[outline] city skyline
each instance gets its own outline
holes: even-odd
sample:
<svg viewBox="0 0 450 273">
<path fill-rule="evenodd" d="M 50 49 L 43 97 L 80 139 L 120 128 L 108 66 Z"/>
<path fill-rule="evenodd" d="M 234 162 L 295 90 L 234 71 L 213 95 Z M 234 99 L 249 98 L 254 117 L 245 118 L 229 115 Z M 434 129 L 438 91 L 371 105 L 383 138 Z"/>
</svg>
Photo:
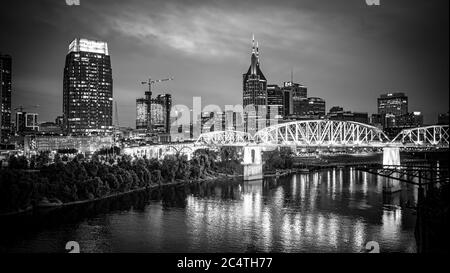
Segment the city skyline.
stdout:
<svg viewBox="0 0 450 273">
<path fill-rule="evenodd" d="M 402 4 L 385 3 L 377 7 L 367 7 L 363 1 L 349 1 L 338 5 L 327 1 L 319 3 L 306 1 L 301 4 L 286 2 L 281 7 L 262 2 L 246 2 L 241 6 L 248 12 L 238 11 L 229 3 L 207 2 L 171 2 L 167 4 L 132 1 L 126 3 L 99 1 L 95 3 L 81 2 L 80 6 L 66 6 L 64 2 L 41 1 L 24 5 L 8 3 L 4 5 L 10 14 L 22 7 L 27 19 L 23 22 L 6 16 L 0 20 L 7 30 L 0 40 L 2 53 L 13 57 L 13 109 L 21 105 L 39 104 L 40 121 L 53 120 L 62 113 L 62 75 L 67 45 L 77 36 L 106 41 L 110 48 L 114 83 L 114 96 L 118 104 L 121 126 L 135 127 L 135 101 L 146 89 L 139 83 L 150 76 L 158 78 L 172 75 L 176 80 L 162 87 L 156 86 L 155 93 L 172 93 L 175 104 L 192 105 L 192 96 L 201 96 L 204 104 L 242 104 L 242 71 L 248 67 L 248 53 L 251 47 L 251 32 L 258 38 L 263 61 L 261 65 L 269 84 L 279 84 L 290 79 L 291 68 L 294 68 L 294 81 L 307 85 L 309 96 L 325 98 L 328 109 L 336 105 L 355 111 L 376 113 L 376 100 L 380 94 L 391 92 L 405 92 L 408 96 L 411 111 L 420 111 L 424 113 L 426 123 L 436 123 L 438 114 L 448 111 L 448 18 L 444 18 L 449 2 L 442 1 L 431 5 L 421 1 L 407 1 L 408 12 L 402 12 Z M 97 25 L 90 27 L 79 18 L 81 13 L 85 19 L 99 14 Z M 333 22 L 343 23 L 344 27 L 338 30 L 331 28 Z M 32 23 L 37 33 L 19 35 L 28 31 Z M 214 22 L 214 15 L 224 16 L 223 22 Z M 296 17 L 289 17 L 290 9 L 295 9 Z M 417 27 L 417 32 L 405 32 L 411 27 Z M 420 13 L 420 21 L 414 17 Z M 47 65 L 39 69 L 42 62 Z M 425 21 L 422 15 L 430 17 Z"/>
</svg>

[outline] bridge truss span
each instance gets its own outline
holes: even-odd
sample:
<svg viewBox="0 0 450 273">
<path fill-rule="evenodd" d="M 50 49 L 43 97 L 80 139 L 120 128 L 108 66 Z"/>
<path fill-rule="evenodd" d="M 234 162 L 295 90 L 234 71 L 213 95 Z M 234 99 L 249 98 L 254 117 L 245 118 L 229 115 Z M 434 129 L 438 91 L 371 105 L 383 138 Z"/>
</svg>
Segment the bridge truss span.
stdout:
<svg viewBox="0 0 450 273">
<path fill-rule="evenodd" d="M 419 146 L 426 147 L 424 146 L 442 147 L 449 148 L 449 125 L 434 125 L 430 126 L 408 129 L 402 131 L 393 139 L 392 143 L 400 143 L 406 146 Z"/>
<path fill-rule="evenodd" d="M 238 131 L 226 130 L 228 131 L 215 131 L 201 134 L 195 143 L 195 145 L 204 145 L 209 146 L 213 145 L 226 146 L 228 145 L 233 146 L 243 146 L 249 143 L 253 142 L 253 137 L 249 133 Z"/>
<path fill-rule="evenodd" d="M 256 143 L 268 145 L 289 145 L 313 147 L 374 147 L 378 146 L 381 147 L 390 142 L 389 138 L 386 135 L 381 129 L 365 124 L 355 122 L 343 121 L 319 120 L 309 120 L 307 121 L 298 121 L 276 125 L 264 128 L 255 134 L 254 139 Z"/>
</svg>

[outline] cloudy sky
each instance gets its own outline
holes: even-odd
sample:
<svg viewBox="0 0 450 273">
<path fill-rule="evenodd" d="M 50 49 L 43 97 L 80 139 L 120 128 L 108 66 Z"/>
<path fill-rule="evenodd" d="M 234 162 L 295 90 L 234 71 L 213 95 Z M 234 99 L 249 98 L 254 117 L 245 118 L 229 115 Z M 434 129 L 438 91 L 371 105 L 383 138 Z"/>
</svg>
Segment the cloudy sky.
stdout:
<svg viewBox="0 0 450 273">
<path fill-rule="evenodd" d="M 62 112 L 62 84 L 64 61 L 70 41 L 77 37 L 108 41 L 113 66 L 114 96 L 118 104 L 120 126 L 135 126 L 135 98 L 142 96 L 145 88 L 140 82 L 151 76 L 154 80 L 171 76 L 176 80 L 154 87 L 155 93 L 169 92 L 173 95 L 175 104 L 192 105 L 192 96 L 201 96 L 203 104 L 242 104 L 242 74 L 247 71 L 250 61 L 252 32 L 260 43 L 261 67 L 269 82 L 279 84 L 290 79 L 290 70 L 294 69 L 294 80 L 308 86 L 308 95 L 326 99 L 328 109 L 336 104 L 352 111 L 376 112 L 376 98 L 383 92 L 406 92 L 409 97 L 410 111 L 423 111 L 427 123 L 436 122 L 438 112 L 447 112 L 449 108 L 449 0 L 381 0 L 381 6 L 367 6 L 363 0 L 228 1 L 160 0 L 80 0 L 81 6 L 67 6 L 65 0 L 2 0 L 0 22 L 0 51 L 13 56 L 13 107 L 40 105 L 32 111 L 39 112 L 41 121 L 52 120 Z"/>
</svg>

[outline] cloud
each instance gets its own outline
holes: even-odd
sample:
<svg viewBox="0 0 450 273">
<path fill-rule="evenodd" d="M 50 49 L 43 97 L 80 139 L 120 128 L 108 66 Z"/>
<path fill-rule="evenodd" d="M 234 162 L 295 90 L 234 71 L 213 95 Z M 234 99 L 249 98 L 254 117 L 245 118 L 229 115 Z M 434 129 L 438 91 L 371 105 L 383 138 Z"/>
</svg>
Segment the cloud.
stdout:
<svg viewBox="0 0 450 273">
<path fill-rule="evenodd" d="M 300 40 L 306 40 L 311 34 L 306 28 L 311 25 L 307 20 L 307 16 L 299 16 L 298 12 L 282 9 L 274 10 L 259 8 L 249 12 L 232 10 L 228 7 L 208 6 L 195 7 L 175 4 L 171 3 L 157 10 L 128 10 L 116 16 L 109 17 L 111 27 L 121 35 L 136 39 L 145 45 L 158 45 L 163 48 L 175 50 L 187 55 L 199 57 L 220 57 L 224 58 L 235 57 L 241 58 L 243 53 L 248 54 L 251 33 L 255 32 L 257 38 L 280 41 L 275 46 L 294 46 Z M 303 23 L 304 28 L 298 28 L 299 23 Z M 288 20 L 285 18 L 293 18 Z"/>
</svg>

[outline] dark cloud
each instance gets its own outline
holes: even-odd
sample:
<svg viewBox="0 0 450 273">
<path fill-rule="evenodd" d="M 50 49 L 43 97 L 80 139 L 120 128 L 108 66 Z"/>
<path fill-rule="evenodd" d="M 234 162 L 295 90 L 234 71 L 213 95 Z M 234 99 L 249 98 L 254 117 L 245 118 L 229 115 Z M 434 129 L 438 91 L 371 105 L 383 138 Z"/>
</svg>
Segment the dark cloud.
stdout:
<svg viewBox="0 0 450 273">
<path fill-rule="evenodd" d="M 376 112 L 376 96 L 386 91 L 401 91 L 409 94 L 411 110 L 423 111 L 429 123 L 435 122 L 437 113 L 448 111 L 448 65 L 449 55 L 448 0 L 418 1 L 381 1 L 381 7 L 368 7 L 363 0 L 336 1 L 332 0 L 278 1 L 143 1 L 81 0 L 81 6 L 66 6 L 65 0 L 19 1 L 2 1 L 0 51 L 14 55 L 13 105 L 40 105 L 41 120 L 51 120 L 62 112 L 62 72 L 68 44 L 75 36 L 108 41 L 112 58 L 114 81 L 114 95 L 118 102 L 120 119 L 123 125 L 134 125 L 135 98 L 143 95 L 143 88 L 139 83 L 149 76 L 156 77 L 175 76 L 175 81 L 159 87 L 157 91 L 172 93 L 176 103 L 191 105 L 192 96 L 202 96 L 204 104 L 240 104 L 242 91 L 241 78 L 249 64 L 250 39 L 253 32 L 260 43 L 262 68 L 270 83 L 279 83 L 290 78 L 290 70 L 294 66 L 295 78 L 308 86 L 310 95 L 326 98 L 327 106 L 340 105 L 350 110 Z"/>
</svg>

